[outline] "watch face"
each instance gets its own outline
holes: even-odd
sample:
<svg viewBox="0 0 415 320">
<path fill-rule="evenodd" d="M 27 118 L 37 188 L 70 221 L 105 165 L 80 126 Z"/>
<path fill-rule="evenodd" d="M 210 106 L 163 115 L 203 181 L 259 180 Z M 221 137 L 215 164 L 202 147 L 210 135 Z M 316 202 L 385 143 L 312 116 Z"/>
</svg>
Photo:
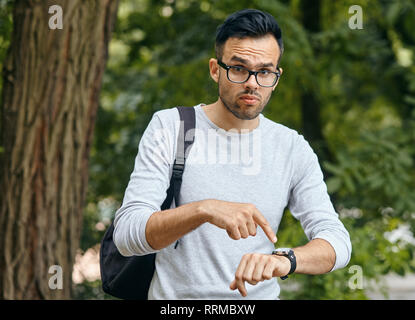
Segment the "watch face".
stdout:
<svg viewBox="0 0 415 320">
<path fill-rule="evenodd" d="M 280 255 L 288 255 L 288 254 L 291 249 L 289 248 L 280 248 L 276 249 L 273 253 L 273 254 Z"/>
</svg>

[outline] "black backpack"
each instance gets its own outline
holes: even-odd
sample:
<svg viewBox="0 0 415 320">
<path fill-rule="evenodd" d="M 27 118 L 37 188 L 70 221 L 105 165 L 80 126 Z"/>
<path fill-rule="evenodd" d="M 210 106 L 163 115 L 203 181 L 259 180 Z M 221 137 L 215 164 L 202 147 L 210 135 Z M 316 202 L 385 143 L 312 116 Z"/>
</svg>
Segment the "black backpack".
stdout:
<svg viewBox="0 0 415 320">
<path fill-rule="evenodd" d="M 123 299 L 146 300 L 148 296 L 149 287 L 155 270 L 155 253 L 141 256 L 137 256 L 125 257 L 120 254 L 113 241 L 114 226 L 112 222 L 101 241 L 100 256 L 100 267 L 103 291 L 111 295 Z M 169 187 L 167 191 L 167 195 L 161 207 L 161 210 L 170 209 L 173 197 L 178 208 L 178 201 L 182 180 L 182 176 L 185 165 L 185 157 L 194 141 L 194 129 L 189 132 L 191 139 L 186 136 L 187 131 L 195 128 L 195 111 L 194 107 L 177 107 L 180 115 L 180 129 L 177 144 L 177 151 Z"/>
</svg>

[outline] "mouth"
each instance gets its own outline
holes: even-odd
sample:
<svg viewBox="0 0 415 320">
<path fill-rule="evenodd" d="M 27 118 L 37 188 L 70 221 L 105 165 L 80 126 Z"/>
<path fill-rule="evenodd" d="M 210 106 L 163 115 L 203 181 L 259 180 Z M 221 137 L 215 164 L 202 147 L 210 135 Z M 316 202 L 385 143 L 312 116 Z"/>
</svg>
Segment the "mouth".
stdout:
<svg viewBox="0 0 415 320">
<path fill-rule="evenodd" d="M 240 98 L 245 104 L 249 105 L 253 105 L 257 103 L 257 101 L 259 101 L 258 97 L 257 97 L 253 95 L 242 95 Z"/>
</svg>

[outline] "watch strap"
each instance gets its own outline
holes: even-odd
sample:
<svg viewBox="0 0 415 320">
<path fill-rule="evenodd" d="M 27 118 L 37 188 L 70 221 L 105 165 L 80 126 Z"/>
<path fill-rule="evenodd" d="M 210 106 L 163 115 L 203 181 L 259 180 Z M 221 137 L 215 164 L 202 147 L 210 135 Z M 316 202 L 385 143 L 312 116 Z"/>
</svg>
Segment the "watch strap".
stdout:
<svg viewBox="0 0 415 320">
<path fill-rule="evenodd" d="M 296 269 L 297 264 L 296 263 L 296 257 L 293 250 L 289 249 L 288 253 L 283 254 L 279 253 L 277 253 L 278 251 L 279 250 L 275 250 L 272 254 L 276 254 L 276 255 L 283 256 L 289 259 L 291 264 L 291 267 L 287 275 L 280 277 L 283 281 L 284 280 L 288 278 L 288 275 L 292 274 Z"/>
</svg>

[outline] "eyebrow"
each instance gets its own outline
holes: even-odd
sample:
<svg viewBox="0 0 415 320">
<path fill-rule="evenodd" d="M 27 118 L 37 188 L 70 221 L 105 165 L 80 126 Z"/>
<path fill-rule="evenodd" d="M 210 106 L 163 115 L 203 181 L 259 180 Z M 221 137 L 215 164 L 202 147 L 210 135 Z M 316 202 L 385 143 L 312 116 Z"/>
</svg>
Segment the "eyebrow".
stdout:
<svg viewBox="0 0 415 320">
<path fill-rule="evenodd" d="M 240 57 L 236 56 L 233 56 L 231 59 L 231 61 L 234 61 L 239 62 L 246 65 L 249 65 L 249 61 Z M 267 62 L 269 63 L 261 63 L 255 66 L 255 67 L 259 68 L 274 67 L 274 64 L 271 62 Z"/>
</svg>

